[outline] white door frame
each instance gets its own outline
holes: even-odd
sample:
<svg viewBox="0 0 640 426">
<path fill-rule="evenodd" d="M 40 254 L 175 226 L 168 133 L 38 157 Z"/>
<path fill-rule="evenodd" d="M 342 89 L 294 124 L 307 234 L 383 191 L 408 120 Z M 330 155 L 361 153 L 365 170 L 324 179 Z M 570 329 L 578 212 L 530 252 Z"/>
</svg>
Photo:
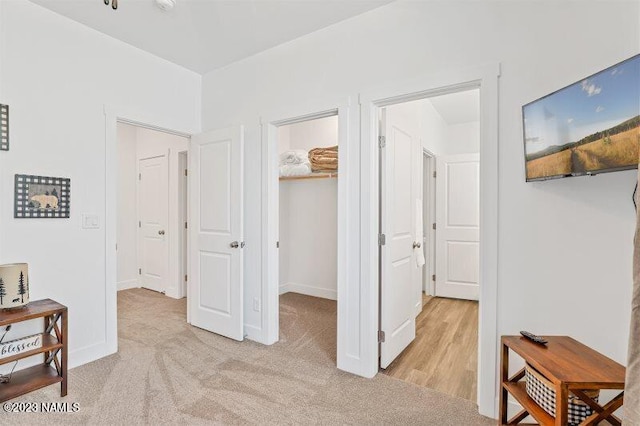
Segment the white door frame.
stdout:
<svg viewBox="0 0 640 426">
<path fill-rule="evenodd" d="M 189 232 L 188 228 L 189 208 L 189 192 L 187 171 L 189 162 L 188 151 L 179 151 L 178 156 L 179 173 L 178 180 L 178 195 L 179 209 L 178 214 L 180 223 L 184 223 L 186 226 L 180 226 L 179 231 L 179 240 L 180 274 L 181 279 L 188 275 L 188 254 L 189 240 L 188 236 Z M 180 287 L 178 296 L 181 298 L 186 297 L 188 293 L 188 282 L 185 278 Z M 190 323 L 190 318 L 188 314 L 186 322 Z"/>
<path fill-rule="evenodd" d="M 362 177 L 361 182 L 362 244 L 361 278 L 363 283 L 369 283 L 361 301 L 369 313 L 367 333 L 362 336 L 366 353 L 367 369 L 371 377 L 378 372 L 378 343 L 377 334 L 379 297 L 378 252 L 379 197 L 378 192 L 378 119 L 379 107 L 476 88 L 480 88 L 480 150 L 482 165 L 480 175 L 480 221 L 481 225 L 480 250 L 480 292 L 478 370 L 478 404 L 480 414 L 494 418 L 497 416 L 498 377 L 497 283 L 498 257 L 498 80 L 500 73 L 499 64 L 466 69 L 452 70 L 416 80 L 396 83 L 362 94 L 360 98 L 361 110 L 361 135 Z"/>
<path fill-rule="evenodd" d="M 284 125 L 337 115 L 338 119 L 338 143 L 339 151 L 338 164 L 339 176 L 338 181 L 337 248 L 337 367 L 357 374 L 359 366 L 349 354 L 349 327 L 358 326 L 356 321 L 348 316 L 347 304 L 350 292 L 347 286 L 350 278 L 359 272 L 358 260 L 359 256 L 358 238 L 349 238 L 349 234 L 358 233 L 359 229 L 353 227 L 353 212 L 357 221 L 359 201 L 348 194 L 353 186 L 353 179 L 357 179 L 359 164 L 357 156 L 352 154 L 352 149 L 358 145 L 349 142 L 353 139 L 350 129 L 356 127 L 351 121 L 355 116 L 349 112 L 350 100 L 343 98 L 326 100 L 288 109 L 260 119 L 262 139 L 262 270 L 262 330 L 245 327 L 247 337 L 265 344 L 273 344 L 279 340 L 279 284 L 278 279 L 279 257 L 277 245 L 279 234 L 279 181 L 277 127 Z"/>
<path fill-rule="evenodd" d="M 118 349 L 117 298 L 117 254 L 116 250 L 117 234 L 117 178 L 118 174 L 117 145 L 117 122 L 123 123 L 190 138 L 192 134 L 198 133 L 198 129 L 182 129 L 180 125 L 167 118 L 160 118 L 134 108 L 130 108 L 119 106 L 104 105 L 103 110 L 105 117 L 105 205 L 104 218 L 105 240 L 105 336 L 104 341 L 94 345 L 104 349 L 95 349 L 102 356 L 116 353 Z M 97 358 L 87 355 L 85 360 L 76 360 L 78 366 Z"/>
<path fill-rule="evenodd" d="M 428 241 L 428 255 L 425 259 L 428 267 L 428 274 L 425 274 L 423 285 L 423 291 L 428 293 L 432 297 L 435 293 L 435 282 L 432 278 L 435 270 L 435 237 L 436 231 L 432 225 L 435 221 L 436 206 L 435 187 L 435 181 L 433 174 L 435 171 L 435 160 L 436 156 L 431 152 L 423 147 L 423 157 L 427 157 L 429 161 L 423 161 L 423 168 L 428 168 L 429 173 L 423 181 L 422 193 L 423 199 L 423 217 L 428 217 L 429 220 L 424 220 L 423 227 L 429 235 Z M 425 188 L 428 192 L 428 200 L 424 199 Z"/>
</svg>

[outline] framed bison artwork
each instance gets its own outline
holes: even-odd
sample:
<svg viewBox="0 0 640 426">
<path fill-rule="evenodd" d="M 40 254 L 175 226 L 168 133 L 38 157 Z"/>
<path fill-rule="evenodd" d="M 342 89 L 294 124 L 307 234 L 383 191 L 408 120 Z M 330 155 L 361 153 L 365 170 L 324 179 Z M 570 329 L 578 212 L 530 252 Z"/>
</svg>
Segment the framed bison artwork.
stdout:
<svg viewBox="0 0 640 426">
<path fill-rule="evenodd" d="M 50 177 L 27 175 L 15 175 L 15 191 L 14 214 L 14 218 L 70 218 L 70 179 L 66 178 Z"/>
</svg>

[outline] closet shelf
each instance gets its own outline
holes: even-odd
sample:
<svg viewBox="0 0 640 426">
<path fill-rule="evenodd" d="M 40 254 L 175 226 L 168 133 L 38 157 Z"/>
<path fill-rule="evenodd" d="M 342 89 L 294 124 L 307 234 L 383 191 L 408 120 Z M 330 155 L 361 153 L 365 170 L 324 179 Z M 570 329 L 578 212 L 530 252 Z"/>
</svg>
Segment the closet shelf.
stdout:
<svg viewBox="0 0 640 426">
<path fill-rule="evenodd" d="M 333 173 L 326 173 L 318 172 L 307 175 L 295 176 L 282 176 L 278 179 L 282 181 L 293 180 L 301 180 L 318 179 L 335 178 L 339 177 L 337 172 Z"/>
</svg>

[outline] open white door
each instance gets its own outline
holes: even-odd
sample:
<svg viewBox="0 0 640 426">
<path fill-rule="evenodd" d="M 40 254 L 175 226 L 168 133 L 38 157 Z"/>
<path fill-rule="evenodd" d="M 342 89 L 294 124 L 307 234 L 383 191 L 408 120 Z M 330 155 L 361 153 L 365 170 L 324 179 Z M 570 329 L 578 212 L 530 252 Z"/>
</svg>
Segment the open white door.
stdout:
<svg viewBox="0 0 640 426">
<path fill-rule="evenodd" d="M 138 163 L 138 196 L 139 226 L 138 233 L 140 286 L 145 288 L 160 292 L 165 292 L 168 284 L 168 266 L 169 254 L 168 239 L 166 233 L 168 222 L 168 166 L 167 157 L 163 155 L 158 157 L 140 159 Z"/>
<path fill-rule="evenodd" d="M 381 278 L 380 311 L 381 327 L 384 337 L 380 347 L 380 368 L 386 368 L 415 338 L 416 303 L 422 303 L 415 298 L 421 294 L 421 279 L 422 269 L 417 266 L 415 257 L 423 237 L 416 234 L 416 200 L 421 199 L 421 191 L 420 179 L 422 156 L 420 141 L 407 117 L 392 108 L 386 108 L 382 110 L 381 127 L 381 134 L 385 139 L 384 147 L 380 148 L 381 168 L 381 233 L 385 236 L 380 246 Z"/>
<path fill-rule="evenodd" d="M 473 300 L 478 300 L 479 294 L 479 154 L 461 154 L 437 157 L 436 206 L 436 296 Z"/>
<path fill-rule="evenodd" d="M 189 155 L 190 239 L 190 264 L 188 301 L 190 309 L 190 320 L 193 325 L 236 340 L 243 340 L 243 207 L 243 128 L 240 126 L 207 132 L 192 137 Z"/>
</svg>

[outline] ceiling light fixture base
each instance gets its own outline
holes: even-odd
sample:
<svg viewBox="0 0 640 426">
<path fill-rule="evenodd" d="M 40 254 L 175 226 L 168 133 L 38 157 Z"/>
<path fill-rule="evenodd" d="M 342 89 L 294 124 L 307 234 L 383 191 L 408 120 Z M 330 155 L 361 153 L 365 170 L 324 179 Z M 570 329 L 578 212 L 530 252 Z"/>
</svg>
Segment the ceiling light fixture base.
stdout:
<svg viewBox="0 0 640 426">
<path fill-rule="evenodd" d="M 176 0 L 154 0 L 155 5 L 160 9 L 164 11 L 168 11 L 173 9 L 174 8 L 176 4 Z"/>
</svg>

